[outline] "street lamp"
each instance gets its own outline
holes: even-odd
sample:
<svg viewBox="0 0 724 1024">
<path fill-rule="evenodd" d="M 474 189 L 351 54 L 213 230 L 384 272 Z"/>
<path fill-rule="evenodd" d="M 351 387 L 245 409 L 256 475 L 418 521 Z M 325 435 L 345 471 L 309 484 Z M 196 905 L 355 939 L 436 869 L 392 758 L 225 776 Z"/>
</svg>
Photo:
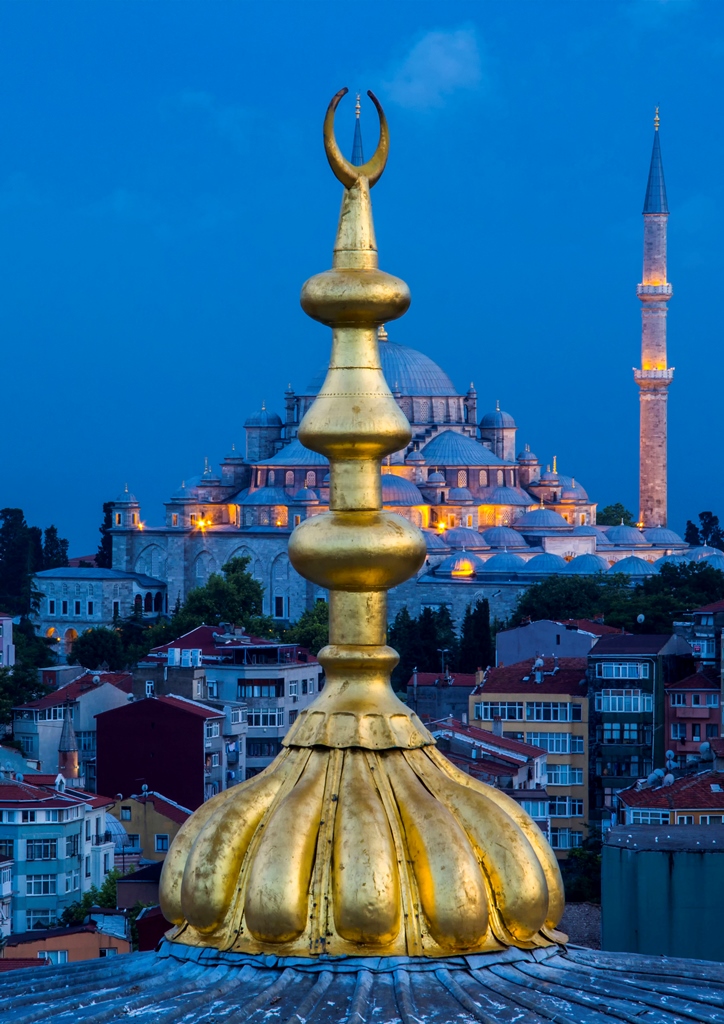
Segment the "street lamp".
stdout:
<svg viewBox="0 0 724 1024">
<path fill-rule="evenodd" d="M 443 649 L 437 649 L 441 656 L 441 672 L 443 679 L 445 676 L 445 656 L 449 651 L 449 649 L 445 648 Z"/>
</svg>

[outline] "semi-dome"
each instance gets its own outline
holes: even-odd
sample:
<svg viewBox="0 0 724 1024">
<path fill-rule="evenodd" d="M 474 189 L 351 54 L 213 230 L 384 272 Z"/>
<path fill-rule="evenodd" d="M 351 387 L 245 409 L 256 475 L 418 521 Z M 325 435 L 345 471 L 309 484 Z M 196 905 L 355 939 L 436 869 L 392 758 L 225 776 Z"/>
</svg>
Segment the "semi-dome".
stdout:
<svg viewBox="0 0 724 1024">
<path fill-rule="evenodd" d="M 526 571 L 526 562 L 519 555 L 508 552 L 503 552 L 494 555 L 484 563 L 484 573 L 516 573 Z"/>
<path fill-rule="evenodd" d="M 564 517 L 552 509 L 540 508 L 533 508 L 515 521 L 514 528 L 524 532 L 528 529 L 535 530 L 563 530 L 570 531 L 571 527 Z"/>
<path fill-rule="evenodd" d="M 484 499 L 486 504 L 514 505 L 519 506 L 530 506 L 532 502 L 532 498 L 521 489 L 504 486 L 498 486 L 493 489 L 488 496 Z"/>
<path fill-rule="evenodd" d="M 473 495 L 467 487 L 456 487 L 450 489 L 448 495 L 448 502 L 473 502 Z"/>
<path fill-rule="evenodd" d="M 527 549 L 528 545 L 524 538 L 517 532 L 509 527 L 501 526 L 489 528 L 481 533 L 484 540 L 492 548 Z"/>
<path fill-rule="evenodd" d="M 291 499 L 282 488 L 273 486 L 264 486 L 248 493 L 237 503 L 246 506 L 289 506 Z"/>
<path fill-rule="evenodd" d="M 449 546 L 446 541 L 446 536 L 429 529 L 421 529 L 424 538 L 427 551 L 437 555 L 449 550 Z"/>
<path fill-rule="evenodd" d="M 484 414 L 479 423 L 480 428 L 497 429 L 514 429 L 516 425 L 513 417 L 508 413 L 496 408 L 497 410 Z"/>
<path fill-rule="evenodd" d="M 380 341 L 379 348 L 382 369 L 388 386 L 404 396 L 457 396 L 458 393 L 447 374 L 428 356 L 421 352 L 409 347 L 389 341 Z M 326 368 L 315 376 L 308 386 L 307 391 L 308 395 L 316 395 L 321 388 L 327 373 Z"/>
<path fill-rule="evenodd" d="M 458 578 L 470 577 L 484 570 L 486 562 L 473 553 L 465 551 L 455 553 L 447 557 L 433 570 L 436 575 L 443 575 Z"/>
<path fill-rule="evenodd" d="M 563 502 L 569 502 L 588 501 L 588 496 L 584 488 L 574 482 L 569 486 L 564 486 L 560 499 Z"/>
<path fill-rule="evenodd" d="M 546 552 L 535 556 L 526 562 L 526 571 L 534 573 L 558 573 L 566 570 L 567 562 L 559 555 L 550 552 Z"/>
<path fill-rule="evenodd" d="M 298 490 L 294 495 L 293 502 L 318 502 L 319 498 L 317 492 L 310 488 L 305 487 Z"/>
<path fill-rule="evenodd" d="M 577 556 L 567 563 L 564 570 L 567 574 L 582 575 L 594 574 L 607 571 L 609 567 L 608 562 L 600 556 L 590 553 Z"/>
<path fill-rule="evenodd" d="M 644 536 L 649 543 L 659 546 L 681 545 L 684 543 L 681 537 L 672 530 L 664 527 L 655 527 L 653 528 L 647 528 L 642 531 Z"/>
<path fill-rule="evenodd" d="M 383 504 L 395 506 L 416 506 L 426 504 L 425 500 L 419 490 L 414 484 L 403 477 L 392 474 L 382 474 L 382 494 Z"/>
<path fill-rule="evenodd" d="M 266 409 L 265 405 L 262 405 L 261 409 L 249 416 L 244 422 L 244 427 L 282 427 L 282 419 L 277 413 Z"/>
<path fill-rule="evenodd" d="M 647 576 L 656 575 L 658 569 L 651 563 L 635 555 L 630 555 L 614 563 L 607 571 L 609 574 L 624 573 L 630 576 Z"/>
<path fill-rule="evenodd" d="M 639 546 L 647 546 L 649 543 L 643 533 L 633 526 L 628 526 L 622 523 L 620 525 L 611 527 L 606 532 L 607 540 L 614 545 L 622 547 Z"/>
<path fill-rule="evenodd" d="M 456 527 L 445 531 L 444 535 L 446 543 L 453 548 L 460 548 L 464 547 L 467 550 L 488 550 L 489 546 L 485 541 L 482 534 L 470 528 L 460 527 Z"/>
<path fill-rule="evenodd" d="M 328 461 L 324 456 L 305 447 L 298 438 L 294 438 L 290 443 L 284 446 L 270 458 L 256 460 L 254 464 L 260 466 L 304 467 L 319 466 L 328 466 Z"/>
</svg>

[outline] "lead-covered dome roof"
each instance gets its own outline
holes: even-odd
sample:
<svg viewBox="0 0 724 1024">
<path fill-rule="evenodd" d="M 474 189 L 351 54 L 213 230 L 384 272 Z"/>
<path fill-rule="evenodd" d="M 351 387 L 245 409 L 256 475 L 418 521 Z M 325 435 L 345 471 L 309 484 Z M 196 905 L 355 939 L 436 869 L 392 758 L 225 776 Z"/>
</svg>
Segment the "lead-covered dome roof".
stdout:
<svg viewBox="0 0 724 1024">
<path fill-rule="evenodd" d="M 445 531 L 444 535 L 446 544 L 454 548 L 460 548 L 464 547 L 467 550 L 488 550 L 489 546 L 485 541 L 482 534 L 470 528 L 462 527 L 455 527 Z"/>
<path fill-rule="evenodd" d="M 564 558 L 554 553 L 546 552 L 535 556 L 526 562 L 526 571 L 533 573 L 548 573 L 550 574 L 559 573 L 565 570 L 567 564 Z"/>
<path fill-rule="evenodd" d="M 278 414 L 262 406 L 262 408 L 248 417 L 244 423 L 245 427 L 282 427 L 282 419 Z"/>
<path fill-rule="evenodd" d="M 482 532 L 482 536 L 485 542 L 492 547 L 498 548 L 527 549 L 529 546 L 523 537 L 513 529 L 503 526 L 492 527 Z"/>
<path fill-rule="evenodd" d="M 470 577 L 484 571 L 485 561 L 473 553 L 465 551 L 453 553 L 442 561 L 434 570 L 435 575 L 443 575 L 458 578 Z"/>
<path fill-rule="evenodd" d="M 606 530 L 606 536 L 609 542 L 618 546 L 624 546 L 624 547 L 646 545 L 649 543 L 643 533 L 633 526 L 628 526 L 622 523 L 620 525 L 611 527 Z"/>
<path fill-rule="evenodd" d="M 379 348 L 382 369 L 388 386 L 404 396 L 457 396 L 458 393 L 449 377 L 430 357 L 415 349 L 389 341 L 380 341 Z M 327 373 L 326 367 L 310 381 L 307 390 L 308 395 L 316 395 L 321 388 Z"/>
<path fill-rule="evenodd" d="M 630 555 L 616 562 L 607 570 L 609 574 L 624 573 L 630 576 L 645 576 L 656 575 L 658 571 L 656 567 L 647 561 L 635 555 Z"/>
<path fill-rule="evenodd" d="M 444 430 L 431 439 L 422 449 L 422 453 L 428 466 L 487 466 L 485 467 L 512 465 L 502 459 L 482 444 L 467 436 L 452 430 Z"/>
<path fill-rule="evenodd" d="M 511 415 L 504 411 L 497 409 L 495 411 L 489 412 L 483 415 L 479 423 L 480 428 L 507 429 L 516 427 L 514 419 Z"/>
<path fill-rule="evenodd" d="M 426 504 L 425 500 L 419 490 L 414 484 L 403 477 L 392 474 L 382 474 L 382 496 L 383 504 L 397 506 L 414 506 Z"/>
<path fill-rule="evenodd" d="M 524 514 L 515 521 L 514 526 L 516 530 L 534 529 L 538 530 L 542 529 L 559 531 L 563 530 L 570 531 L 571 527 L 564 517 L 552 509 L 540 508 L 534 508 Z"/>
<path fill-rule="evenodd" d="M 564 572 L 575 575 L 579 574 L 585 575 L 608 571 L 609 566 L 608 562 L 603 558 L 590 552 L 576 557 L 566 564 Z"/>
<path fill-rule="evenodd" d="M 642 531 L 644 536 L 649 543 L 660 546 L 675 545 L 682 545 L 684 542 L 680 536 L 672 530 L 664 527 L 656 527 L 652 528 L 647 528 Z"/>
<path fill-rule="evenodd" d="M 519 555 L 508 552 L 502 552 L 493 556 L 485 562 L 483 571 L 487 573 L 518 572 L 526 571 L 526 562 Z"/>
</svg>

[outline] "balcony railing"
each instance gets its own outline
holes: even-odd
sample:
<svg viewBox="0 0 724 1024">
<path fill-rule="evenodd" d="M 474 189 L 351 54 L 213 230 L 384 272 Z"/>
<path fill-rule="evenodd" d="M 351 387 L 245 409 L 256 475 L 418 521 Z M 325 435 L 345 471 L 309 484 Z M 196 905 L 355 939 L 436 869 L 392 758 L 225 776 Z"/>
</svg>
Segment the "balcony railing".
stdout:
<svg viewBox="0 0 724 1024">
<path fill-rule="evenodd" d="M 98 833 L 92 836 L 92 846 L 99 846 L 113 842 L 113 834 L 109 831 L 102 833 Z"/>
</svg>

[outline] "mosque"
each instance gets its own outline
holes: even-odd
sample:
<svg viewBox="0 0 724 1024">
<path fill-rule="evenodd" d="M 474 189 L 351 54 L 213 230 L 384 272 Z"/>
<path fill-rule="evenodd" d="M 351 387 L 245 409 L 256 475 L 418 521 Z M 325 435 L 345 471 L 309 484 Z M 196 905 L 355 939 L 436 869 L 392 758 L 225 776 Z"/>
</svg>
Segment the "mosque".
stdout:
<svg viewBox="0 0 724 1024">
<path fill-rule="evenodd" d="M 724 564 L 721 553 L 708 549 L 693 553 L 666 524 L 666 400 L 673 373 L 666 363 L 666 305 L 673 291 L 666 279 L 666 231 L 668 212 L 656 114 L 653 150 L 644 206 L 644 274 L 636 293 L 642 303 L 642 368 L 634 371 L 641 406 L 640 465 L 640 527 L 596 525 L 596 506 L 578 477 L 558 471 L 555 455 L 545 466 L 527 444 L 518 446 L 515 418 L 498 407 L 480 414 L 475 386 L 460 394 L 444 370 L 424 353 L 396 342 L 382 326 L 378 332 L 381 366 L 392 395 L 412 427 L 410 444 L 386 459 L 382 472 L 383 504 L 424 530 L 428 560 L 415 577 L 390 592 L 390 618 L 404 605 L 415 616 L 426 606 L 447 605 L 458 622 L 471 600 L 488 597 L 493 615 L 506 619 L 522 590 L 551 574 L 624 572 L 636 578 L 655 573 L 661 560 L 708 556 Z M 246 420 L 244 452 L 232 448 L 217 472 L 207 462 L 202 474 L 186 480 L 167 503 L 164 525 L 145 524 L 138 501 L 126 489 L 116 501 L 113 512 L 113 568 L 165 580 L 170 608 L 234 556 L 249 556 L 251 573 L 264 585 L 264 613 L 291 622 L 327 593 L 295 573 L 286 551 L 292 529 L 306 519 L 329 510 L 329 465 L 325 458 L 303 446 L 298 436 L 300 423 L 322 387 L 327 370 L 321 370 L 299 394 L 289 385 L 284 394 L 282 415 L 263 406 Z M 363 152 L 357 120 L 354 152 L 359 163 Z"/>
</svg>

